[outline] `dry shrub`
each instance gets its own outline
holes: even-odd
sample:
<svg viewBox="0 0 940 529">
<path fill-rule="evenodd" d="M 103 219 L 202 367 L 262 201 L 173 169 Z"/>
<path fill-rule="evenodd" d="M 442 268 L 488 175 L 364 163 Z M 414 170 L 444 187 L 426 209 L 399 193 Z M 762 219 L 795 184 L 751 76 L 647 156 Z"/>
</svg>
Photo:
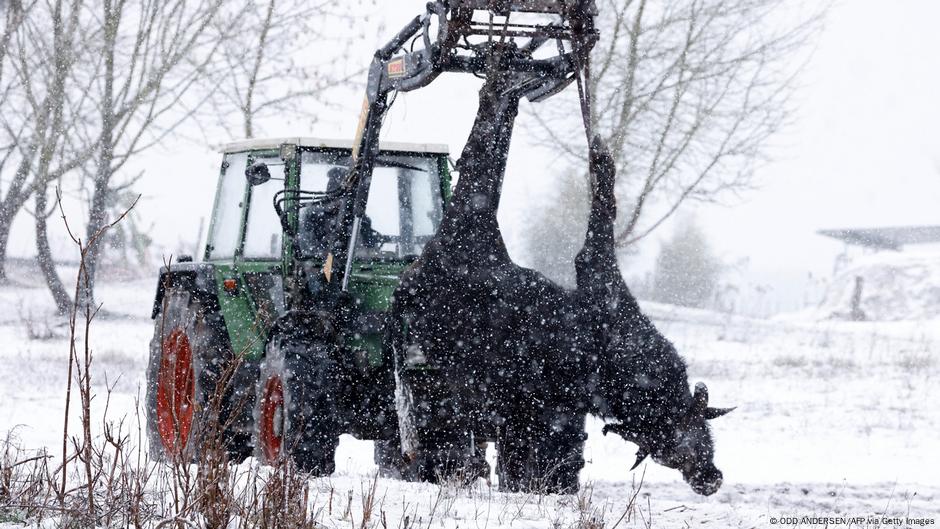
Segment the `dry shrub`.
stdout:
<svg viewBox="0 0 940 529">
<path fill-rule="evenodd" d="M 934 354 L 929 348 L 916 350 L 910 349 L 904 349 L 900 351 L 896 358 L 897 365 L 907 372 L 919 374 L 925 374 L 930 372 L 936 365 L 936 360 Z"/>
<path fill-rule="evenodd" d="M 50 493 L 53 489 L 49 478 L 51 474 L 48 464 L 49 456 L 44 450 L 31 452 L 21 448 L 14 430 L 7 433 L 2 443 L 2 456 L 0 456 L 0 523 L 23 523 L 36 520 L 41 521 L 45 505 L 50 504 L 53 497 Z"/>
<path fill-rule="evenodd" d="M 781 355 L 773 358 L 772 362 L 774 366 L 785 368 L 805 368 L 808 364 L 808 360 L 805 356 L 789 355 Z"/>
<path fill-rule="evenodd" d="M 310 500 L 309 477 L 298 470 L 289 458 L 281 458 L 273 468 L 267 469 L 253 468 L 246 476 L 245 485 L 240 496 L 241 515 L 238 527 L 246 529 L 253 528 L 265 529 L 314 528 L 320 525 L 316 522 L 321 511 L 315 509 Z"/>
</svg>

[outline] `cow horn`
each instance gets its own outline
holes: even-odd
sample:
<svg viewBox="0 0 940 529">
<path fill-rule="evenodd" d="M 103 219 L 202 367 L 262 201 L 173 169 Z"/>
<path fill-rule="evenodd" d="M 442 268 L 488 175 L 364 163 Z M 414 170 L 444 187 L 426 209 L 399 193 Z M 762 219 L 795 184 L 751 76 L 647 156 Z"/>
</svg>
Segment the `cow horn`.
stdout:
<svg viewBox="0 0 940 529">
<path fill-rule="evenodd" d="M 736 407 L 726 408 L 719 408 L 707 407 L 704 412 L 703 415 L 706 420 L 714 419 L 722 416 L 736 409 Z"/>
<path fill-rule="evenodd" d="M 708 393 L 707 386 L 702 382 L 696 382 L 693 394 L 693 409 L 699 411 L 703 412 L 707 409 L 708 399 Z"/>
<path fill-rule="evenodd" d="M 635 470 L 649 454 L 641 447 L 636 454 L 636 460 L 630 470 L 631 471 Z"/>
</svg>

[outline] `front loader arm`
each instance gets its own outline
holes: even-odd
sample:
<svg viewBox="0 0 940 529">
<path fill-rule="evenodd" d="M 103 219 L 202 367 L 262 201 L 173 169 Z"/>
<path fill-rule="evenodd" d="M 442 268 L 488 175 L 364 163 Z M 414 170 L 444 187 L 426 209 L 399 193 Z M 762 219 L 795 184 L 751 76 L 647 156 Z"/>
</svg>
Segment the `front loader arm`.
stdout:
<svg viewBox="0 0 940 529">
<path fill-rule="evenodd" d="M 352 191 L 344 194 L 339 209 L 340 221 L 328 247 L 329 251 L 321 271 L 321 281 L 340 289 L 346 292 L 361 221 L 364 215 L 372 173 L 379 150 L 379 136 L 382 122 L 389 108 L 389 94 L 394 91 L 410 91 L 430 84 L 441 72 L 438 62 L 432 59 L 439 53 L 439 44 L 429 44 L 428 30 L 433 6 L 437 7 L 440 2 L 430 4 L 428 12 L 412 20 L 388 43 L 377 51 L 370 66 L 366 92 L 353 145 L 351 168 L 346 180 L 346 189 Z M 395 56 L 405 43 L 418 36 L 423 29 L 426 46 L 418 51 Z M 336 273 L 336 265 L 342 265 L 343 269 Z"/>
<path fill-rule="evenodd" d="M 353 146 L 352 160 L 339 208 L 339 219 L 320 272 L 320 284 L 330 290 L 346 292 L 360 226 L 364 216 L 372 174 L 379 151 L 379 139 L 382 123 L 390 105 L 389 97 L 392 92 L 408 92 L 428 85 L 444 72 L 472 73 L 480 75 L 496 61 L 498 69 L 516 74 L 516 89 L 531 101 L 541 101 L 562 90 L 574 80 L 578 65 L 573 48 L 590 49 L 598 37 L 593 24 L 595 13 L 594 0 L 439 0 L 428 3 L 426 12 L 410 21 L 384 46 L 376 51 L 370 67 L 366 93 Z M 510 16 L 516 13 L 557 14 L 558 23 L 539 25 L 510 23 Z M 557 43 L 559 53 L 551 58 L 534 58 L 533 53 L 545 43 Z M 489 24 L 473 19 L 477 10 L 489 10 Z M 407 42 L 412 41 L 411 49 L 419 38 L 424 46 L 417 50 L 402 52 Z M 485 37 L 485 41 L 473 45 L 469 37 Z M 524 46 L 516 46 L 515 38 L 529 39 Z M 437 22 L 436 36 L 431 38 L 431 22 Z M 572 43 L 571 50 L 565 52 L 564 41 Z M 504 17 L 503 21 L 493 24 L 494 16 Z"/>
</svg>

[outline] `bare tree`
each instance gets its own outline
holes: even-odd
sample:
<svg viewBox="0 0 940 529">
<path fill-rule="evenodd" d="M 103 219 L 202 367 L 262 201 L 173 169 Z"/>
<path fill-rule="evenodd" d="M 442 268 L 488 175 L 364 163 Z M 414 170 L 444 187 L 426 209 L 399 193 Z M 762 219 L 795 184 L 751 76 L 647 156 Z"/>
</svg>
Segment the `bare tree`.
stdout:
<svg viewBox="0 0 940 529">
<path fill-rule="evenodd" d="M 826 8 L 808 13 L 793 8 L 799 4 L 782 0 L 599 0 L 601 40 L 593 50 L 588 91 L 594 104 L 590 118 L 592 129 L 607 141 L 618 167 L 618 245 L 628 246 L 648 235 L 689 201 L 716 201 L 726 194 L 751 188 L 755 163 L 763 158 L 769 138 L 784 124 L 790 114 L 796 74 L 800 71 L 807 47 L 819 30 Z M 571 104 L 535 106 L 531 115 L 537 143 L 554 150 L 586 177 L 587 151 L 577 119 L 582 113 Z"/>
<path fill-rule="evenodd" d="M 209 28 L 223 0 L 128 2 L 124 0 L 100 0 L 92 2 L 58 0 L 51 3 L 37 2 L 22 20 L 11 38 L 12 65 L 18 82 L 12 91 L 13 103 L 27 109 L 30 118 L 19 124 L 3 121 L 8 135 L 17 135 L 12 144 L 20 159 L 5 202 L 16 192 L 22 200 L 33 192 L 36 245 L 39 266 L 61 314 L 69 312 L 72 300 L 58 276 L 47 231 L 47 218 L 52 212 L 48 198 L 51 185 L 66 176 L 77 177 L 88 193 L 87 241 L 105 225 L 114 196 L 132 185 L 136 177 L 127 178 L 121 171 L 130 158 L 158 142 L 193 114 L 191 109 L 209 96 L 187 98 L 221 44 Z M 94 279 L 100 254 L 100 243 L 97 239 L 88 246 L 82 303 L 93 304 Z"/>
<path fill-rule="evenodd" d="M 317 111 L 329 105 L 328 90 L 358 81 L 366 64 L 350 69 L 348 58 L 353 46 L 365 37 L 363 20 L 376 0 L 351 0 L 347 2 L 298 0 L 248 0 L 230 6 L 219 19 L 218 28 L 224 46 L 214 74 L 206 78 L 211 84 L 219 124 L 232 136 L 255 137 L 258 121 L 278 115 L 284 119 L 317 119 Z M 234 110 L 240 118 L 238 125 L 228 117 Z"/>
<path fill-rule="evenodd" d="M 16 95 L 21 90 L 20 79 L 15 75 L 10 75 L 8 62 L 15 60 L 15 37 L 20 31 L 27 15 L 34 3 L 11 0 L 4 5 L 0 2 L 0 9 L 3 9 L 3 28 L 0 37 L 0 123 L 2 127 L 0 131 L 0 169 L 0 282 L 6 278 L 5 264 L 10 233 L 14 219 L 31 192 L 30 175 L 31 149 L 27 148 L 25 153 L 21 151 L 25 138 L 30 132 L 28 125 L 33 122 L 33 115 L 25 111 Z M 6 179 L 8 167 L 15 167 Z"/>
<path fill-rule="evenodd" d="M 56 2 L 32 2 L 13 1 L 3 5 L 5 26 L 0 45 L 0 135 L 3 139 L 0 149 L 0 179 L 6 183 L 6 194 L 0 202 L 0 279 L 4 278 L 6 251 L 13 220 L 37 188 L 44 188 L 91 158 L 86 145 L 76 149 L 76 142 L 81 139 L 61 133 L 79 118 L 70 111 L 68 79 L 78 58 L 75 53 L 73 32 L 79 27 L 80 3 Z M 39 197 L 40 202 L 47 203 L 45 197 Z M 44 222 L 48 213 L 37 222 Z"/>
<path fill-rule="evenodd" d="M 125 0 L 102 0 L 94 5 L 87 34 L 95 36 L 88 44 L 97 59 L 90 71 L 92 101 L 97 113 L 92 129 L 96 140 L 92 164 L 84 169 L 92 191 L 85 239 L 89 241 L 108 223 L 109 210 L 116 202 L 113 196 L 130 188 L 140 175 L 118 178 L 129 159 L 162 140 L 192 115 L 194 109 L 209 99 L 208 95 L 195 90 L 222 43 L 210 29 L 222 6 L 222 0 L 202 0 L 197 2 L 154 0 L 130 3 Z M 95 280 L 101 253 L 101 240 L 90 243 L 85 259 L 86 286 L 83 303 L 93 303 Z"/>
<path fill-rule="evenodd" d="M 50 187 L 64 178 L 77 183 L 88 204 L 86 240 L 108 223 L 108 216 L 142 174 L 129 174 L 127 162 L 176 131 L 179 125 L 199 117 L 199 110 L 207 103 L 228 103 L 237 109 L 239 127 L 249 136 L 254 133 L 257 118 L 288 110 L 292 115 L 313 115 L 313 105 L 300 103 L 305 98 L 315 98 L 328 88 L 347 82 L 350 75 L 335 57 L 347 53 L 353 39 L 343 33 L 341 21 L 349 25 L 364 0 L 348 3 L 259 0 L 228 2 L 221 0 L 143 0 L 136 2 L 117 0 L 25 2 L 21 0 L 4 4 L 5 23 L 0 42 L 0 107 L 18 110 L 0 115 L 0 173 L 5 179 L 0 207 L 0 258 L 2 262 L 13 217 L 32 193 L 38 261 L 60 312 L 68 312 L 72 301 L 57 274 L 45 221 L 52 213 L 48 198 Z M 95 279 L 103 246 L 98 239 L 87 248 L 81 304 L 93 304 Z M 309 54 L 317 44 L 330 53 Z M 2 170 L 9 162 L 16 170 Z M 8 64 L 15 75 L 5 75 Z"/>
<path fill-rule="evenodd" d="M 23 128 L 17 139 L 20 161 L 13 180 L 28 179 L 32 173 L 32 186 L 28 190 L 23 186 L 20 197 L 24 200 L 31 192 L 35 193 L 35 225 L 37 232 L 37 258 L 40 270 L 51 290 L 58 309 L 62 313 L 67 313 L 70 298 L 57 274 L 45 228 L 46 220 L 51 212 L 45 191 L 49 184 L 61 176 L 69 167 L 53 165 L 53 159 L 63 159 L 62 151 L 70 142 L 63 139 L 61 132 L 67 116 L 67 81 L 75 64 L 74 46 L 79 24 L 81 8 L 81 0 L 57 0 L 53 2 L 37 3 L 22 19 L 19 30 L 16 34 L 15 56 L 10 63 L 19 80 L 20 94 L 18 101 L 31 115 L 30 126 Z"/>
<path fill-rule="evenodd" d="M 108 213 L 118 202 L 114 197 L 130 188 L 140 175 L 115 181 L 126 161 L 164 138 L 205 104 L 226 96 L 238 109 L 245 136 L 252 137 L 258 119 L 277 112 L 303 115 L 302 100 L 316 97 L 329 88 L 348 82 L 348 74 L 335 65 L 347 64 L 342 59 L 353 40 L 348 36 L 331 37 L 325 28 L 350 19 L 362 1 L 342 3 L 274 0 L 229 2 L 206 0 L 198 2 L 147 0 L 138 7 L 129 7 L 125 0 L 101 0 L 99 23 L 88 32 L 97 36 L 96 55 L 101 58 L 93 72 L 93 100 L 99 112 L 96 157 L 87 174 L 92 190 L 86 236 L 90 237 L 108 223 Z M 101 241 L 90 245 L 84 268 L 89 277 L 85 303 L 94 303 L 93 292 L 101 251 Z M 299 63 L 317 45 L 331 45 L 328 61 Z"/>
</svg>

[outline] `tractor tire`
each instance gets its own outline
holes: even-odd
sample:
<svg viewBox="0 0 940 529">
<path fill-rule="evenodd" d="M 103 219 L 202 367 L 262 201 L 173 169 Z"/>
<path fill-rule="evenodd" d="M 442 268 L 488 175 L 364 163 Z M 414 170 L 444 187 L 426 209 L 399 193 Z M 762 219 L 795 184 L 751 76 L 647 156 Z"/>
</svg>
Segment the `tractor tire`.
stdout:
<svg viewBox="0 0 940 529">
<path fill-rule="evenodd" d="M 509 419 L 501 430 L 497 445 L 497 471 L 500 491 L 513 492 L 569 494 L 579 489 L 578 474 L 584 465 L 583 454 L 584 443 L 587 437 L 584 427 L 585 413 L 572 413 L 537 421 Z"/>
<path fill-rule="evenodd" d="M 256 457 L 265 464 L 276 465 L 290 457 L 298 469 L 314 476 L 327 476 L 335 470 L 335 452 L 341 430 L 341 424 L 335 400 L 338 393 L 334 390 L 336 366 L 329 346 L 319 343 L 305 343 L 285 337 L 274 336 L 268 343 L 256 392 L 254 443 Z"/>
<path fill-rule="evenodd" d="M 241 462 L 251 454 L 248 437 L 232 424 L 236 420 L 231 388 L 224 388 L 225 392 L 215 410 L 210 409 L 221 373 L 233 359 L 221 314 L 209 310 L 186 289 L 174 286 L 167 289 L 162 307 L 155 318 L 155 332 L 150 344 L 150 356 L 147 373 L 147 409 L 148 433 L 151 457 L 161 461 L 195 461 L 206 435 L 216 434 L 225 447 L 230 462 Z M 240 368 L 232 383 L 236 384 L 246 371 Z M 217 431 L 221 424 L 229 427 L 223 431 Z"/>
<path fill-rule="evenodd" d="M 387 355 L 394 364 L 395 406 L 398 422 L 398 435 L 389 441 L 376 441 L 374 456 L 381 475 L 413 482 L 421 481 L 435 483 L 454 482 L 469 483 L 481 477 L 488 478 L 491 471 L 485 457 L 485 447 L 473 444 L 473 437 L 460 409 L 461 402 L 453 394 L 442 371 L 428 364 L 425 355 L 408 352 L 405 320 L 391 316 L 386 325 L 385 345 L 389 348 Z M 398 309 L 392 308 L 392 314 L 399 314 Z"/>
</svg>

